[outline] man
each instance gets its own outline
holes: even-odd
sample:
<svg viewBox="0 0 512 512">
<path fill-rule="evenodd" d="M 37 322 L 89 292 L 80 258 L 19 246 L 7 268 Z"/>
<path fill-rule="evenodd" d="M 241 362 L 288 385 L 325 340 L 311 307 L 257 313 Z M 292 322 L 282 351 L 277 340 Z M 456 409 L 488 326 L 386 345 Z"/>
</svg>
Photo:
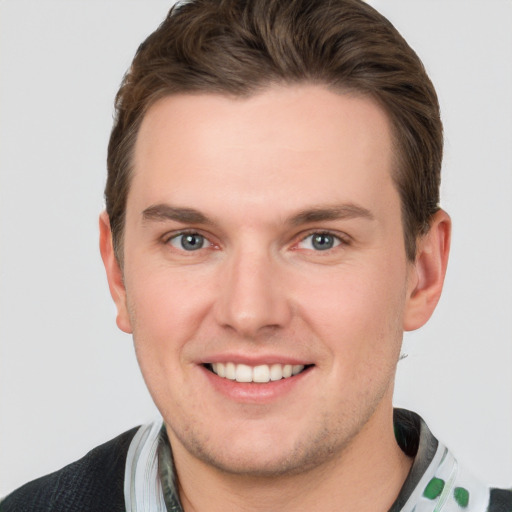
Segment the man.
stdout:
<svg viewBox="0 0 512 512">
<path fill-rule="evenodd" d="M 132 430 L 60 472 L 27 485 L 6 499 L 1 510 L 408 510 L 511 510 L 511 494 L 481 485 L 460 469 L 452 455 L 433 437 L 419 417 L 404 410 L 393 413 L 391 398 L 403 331 L 416 329 L 429 320 L 441 292 L 449 250 L 450 218 L 438 207 L 442 138 L 436 94 L 418 59 L 390 24 L 366 4 L 357 2 L 260 1 L 250 2 L 190 2 L 172 10 L 166 21 L 140 48 L 117 97 L 117 115 L 108 151 L 107 211 L 100 218 L 101 248 L 120 329 L 133 334 L 141 371 L 165 422 Z"/>
</svg>

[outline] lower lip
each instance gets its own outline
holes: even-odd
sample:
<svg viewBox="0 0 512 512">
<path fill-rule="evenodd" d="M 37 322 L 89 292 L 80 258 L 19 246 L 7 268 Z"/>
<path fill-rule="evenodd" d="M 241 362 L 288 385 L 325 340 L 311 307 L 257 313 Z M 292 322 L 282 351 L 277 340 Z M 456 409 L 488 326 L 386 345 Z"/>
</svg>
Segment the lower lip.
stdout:
<svg viewBox="0 0 512 512">
<path fill-rule="evenodd" d="M 271 402 L 290 392 L 308 377 L 313 367 L 308 367 L 300 373 L 291 377 L 265 383 L 242 383 L 221 377 L 201 365 L 201 369 L 215 390 L 236 402 L 262 404 Z"/>
</svg>

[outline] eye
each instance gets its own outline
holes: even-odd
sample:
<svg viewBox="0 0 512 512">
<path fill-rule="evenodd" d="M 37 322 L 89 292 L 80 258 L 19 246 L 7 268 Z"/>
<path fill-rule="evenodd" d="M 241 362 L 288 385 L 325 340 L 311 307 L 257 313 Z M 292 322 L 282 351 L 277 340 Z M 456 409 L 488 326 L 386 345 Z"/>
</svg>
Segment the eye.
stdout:
<svg viewBox="0 0 512 512">
<path fill-rule="evenodd" d="M 178 249 L 188 251 L 196 251 L 205 247 L 210 244 L 204 236 L 197 233 L 182 233 L 175 235 L 169 239 L 168 243 L 172 246 Z"/>
<path fill-rule="evenodd" d="M 316 232 L 307 236 L 299 242 L 298 247 L 304 249 L 319 251 L 325 251 L 333 248 L 339 246 L 342 242 L 340 238 L 330 233 Z"/>
</svg>

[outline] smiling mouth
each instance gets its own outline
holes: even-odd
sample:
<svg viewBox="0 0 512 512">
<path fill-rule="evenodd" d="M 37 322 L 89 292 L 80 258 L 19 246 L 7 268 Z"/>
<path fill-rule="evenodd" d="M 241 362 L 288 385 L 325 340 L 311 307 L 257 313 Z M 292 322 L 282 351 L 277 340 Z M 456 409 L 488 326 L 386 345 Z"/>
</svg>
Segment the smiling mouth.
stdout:
<svg viewBox="0 0 512 512">
<path fill-rule="evenodd" d="M 264 365 L 251 366 L 243 364 L 238 364 L 231 362 L 219 363 L 210 363 L 205 365 L 206 368 L 218 376 L 226 379 L 243 383 L 267 383 L 271 381 L 277 381 L 295 376 L 301 373 L 313 365 L 301 365 L 281 364 L 277 363 L 269 365 L 263 364 Z"/>
</svg>

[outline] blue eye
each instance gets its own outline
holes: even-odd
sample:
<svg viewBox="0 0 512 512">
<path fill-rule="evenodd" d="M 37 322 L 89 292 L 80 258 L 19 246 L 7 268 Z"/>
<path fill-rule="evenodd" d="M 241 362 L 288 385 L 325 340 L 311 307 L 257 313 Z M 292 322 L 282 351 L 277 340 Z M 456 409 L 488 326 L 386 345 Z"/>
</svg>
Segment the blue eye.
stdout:
<svg viewBox="0 0 512 512">
<path fill-rule="evenodd" d="M 170 239 L 169 242 L 173 247 L 187 251 L 195 251 L 204 248 L 207 243 L 205 237 L 197 233 L 183 233 L 175 236 Z"/>
<path fill-rule="evenodd" d="M 300 248 L 318 251 L 323 251 L 331 249 L 341 244 L 341 240 L 336 236 L 329 233 L 320 233 L 313 233 L 304 238 L 299 244 Z"/>
</svg>

